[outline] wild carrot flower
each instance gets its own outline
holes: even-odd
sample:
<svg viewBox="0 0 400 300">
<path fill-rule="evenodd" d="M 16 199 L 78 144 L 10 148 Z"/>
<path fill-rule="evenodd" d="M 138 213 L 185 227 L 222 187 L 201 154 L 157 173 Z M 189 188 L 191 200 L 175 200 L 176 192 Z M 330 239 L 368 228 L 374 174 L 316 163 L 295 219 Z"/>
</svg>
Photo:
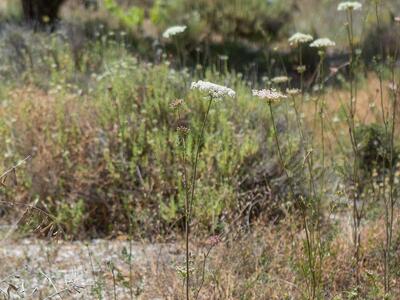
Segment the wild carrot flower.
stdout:
<svg viewBox="0 0 400 300">
<path fill-rule="evenodd" d="M 278 91 L 274 89 L 264 89 L 260 90 L 253 90 L 252 92 L 253 96 L 255 96 L 261 99 L 266 100 L 269 102 L 277 102 L 282 99 L 287 98 L 287 96 Z"/>
<path fill-rule="evenodd" d="M 162 35 L 163 37 L 168 39 L 169 38 L 185 31 L 187 27 L 188 26 L 182 25 L 184 26 L 178 25 L 174 26 L 173 26 L 166 29 Z"/>
<path fill-rule="evenodd" d="M 398 16 L 394 18 L 394 21 L 398 23 L 400 23 L 400 16 Z"/>
<path fill-rule="evenodd" d="M 361 10 L 362 6 L 362 4 L 356 1 L 346 1 L 339 3 L 339 4 L 337 8 L 338 11 L 355 10 Z"/>
<path fill-rule="evenodd" d="M 273 78 L 272 77 L 271 81 L 276 84 L 285 83 L 289 81 L 290 79 L 289 77 L 285 76 L 278 76 Z"/>
<path fill-rule="evenodd" d="M 216 84 L 209 82 L 200 80 L 196 82 L 192 82 L 191 87 L 191 89 L 196 89 L 200 91 L 208 93 L 208 95 L 212 97 L 213 98 L 221 98 L 226 96 L 230 97 L 234 97 L 236 95 L 235 91 L 227 87 Z"/>
<path fill-rule="evenodd" d="M 313 37 L 312 36 L 308 34 L 305 34 L 298 32 L 294 34 L 288 39 L 290 45 L 293 46 L 297 46 L 300 44 L 311 42 L 313 39 Z"/>
<path fill-rule="evenodd" d="M 299 94 L 302 92 L 298 89 L 286 89 L 286 93 L 289 95 L 294 96 Z"/>
<path fill-rule="evenodd" d="M 313 42 L 310 45 L 310 47 L 318 48 L 322 48 L 324 49 L 330 47 L 334 47 L 336 44 L 328 38 L 321 38 L 317 39 Z"/>
</svg>

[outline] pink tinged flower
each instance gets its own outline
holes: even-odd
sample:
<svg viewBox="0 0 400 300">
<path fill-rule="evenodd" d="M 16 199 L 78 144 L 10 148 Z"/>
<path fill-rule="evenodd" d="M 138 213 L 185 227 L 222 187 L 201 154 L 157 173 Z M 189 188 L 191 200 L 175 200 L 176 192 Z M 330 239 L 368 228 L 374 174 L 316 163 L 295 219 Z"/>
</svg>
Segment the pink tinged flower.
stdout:
<svg viewBox="0 0 400 300">
<path fill-rule="evenodd" d="M 211 236 L 207 239 L 206 244 L 212 247 L 216 246 L 217 245 L 221 242 L 221 240 L 220 236 L 216 235 L 212 236 Z"/>
</svg>

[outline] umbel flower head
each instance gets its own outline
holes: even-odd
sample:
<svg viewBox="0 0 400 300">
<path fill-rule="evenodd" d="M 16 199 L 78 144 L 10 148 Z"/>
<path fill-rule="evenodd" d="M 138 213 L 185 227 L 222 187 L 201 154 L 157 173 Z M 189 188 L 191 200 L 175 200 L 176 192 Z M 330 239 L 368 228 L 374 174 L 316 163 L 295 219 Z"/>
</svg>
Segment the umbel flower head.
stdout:
<svg viewBox="0 0 400 300">
<path fill-rule="evenodd" d="M 300 44 L 311 42 L 313 39 L 313 37 L 312 36 L 308 34 L 305 34 L 298 32 L 294 34 L 288 39 L 290 45 L 292 46 L 296 46 Z"/>
<path fill-rule="evenodd" d="M 299 94 L 302 92 L 298 89 L 288 89 L 290 88 L 286 89 L 286 93 L 291 96 L 294 96 Z"/>
<path fill-rule="evenodd" d="M 266 100 L 269 102 L 277 102 L 282 99 L 287 98 L 287 96 L 278 91 L 274 89 L 264 89 L 260 90 L 252 90 L 253 97 L 254 96 L 255 96 L 261 99 Z"/>
<path fill-rule="evenodd" d="M 276 84 L 286 83 L 286 82 L 290 81 L 290 78 L 286 76 L 278 76 L 273 78 L 272 77 L 271 81 Z"/>
<path fill-rule="evenodd" d="M 163 37 L 168 39 L 169 38 L 185 31 L 187 27 L 188 26 L 182 25 L 184 26 L 178 25 L 167 28 L 162 35 Z"/>
<path fill-rule="evenodd" d="M 359 2 L 355 1 L 347 1 L 339 3 L 339 4 L 337 8 L 338 11 L 355 10 L 361 10 L 362 6 L 363 5 Z"/>
<path fill-rule="evenodd" d="M 213 83 L 205 81 L 200 80 L 196 82 L 192 82 L 191 87 L 191 89 L 196 89 L 200 91 L 205 92 L 210 96 L 213 98 L 221 98 L 226 96 L 230 97 L 234 97 L 236 95 L 235 91 L 227 87 L 223 86 Z"/>
<path fill-rule="evenodd" d="M 317 39 L 309 45 L 311 46 L 309 47 L 319 48 L 323 48 L 334 47 L 336 44 L 328 38 L 321 38 Z"/>
</svg>

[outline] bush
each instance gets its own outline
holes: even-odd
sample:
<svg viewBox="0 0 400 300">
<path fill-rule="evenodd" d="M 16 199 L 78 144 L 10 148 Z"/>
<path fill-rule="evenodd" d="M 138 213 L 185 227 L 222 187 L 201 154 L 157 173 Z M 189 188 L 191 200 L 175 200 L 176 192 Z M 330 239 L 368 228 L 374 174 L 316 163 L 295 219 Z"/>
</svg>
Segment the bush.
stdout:
<svg viewBox="0 0 400 300">
<path fill-rule="evenodd" d="M 153 22 L 162 30 L 170 26 L 178 24 L 187 24 L 190 31 L 190 40 L 198 42 L 202 40 L 206 40 L 210 41 L 217 36 L 222 38 L 225 41 L 229 41 L 241 39 L 260 42 L 266 41 L 271 38 L 276 38 L 290 19 L 293 1 L 267 1 L 261 0 L 239 1 L 220 0 L 214 1 L 211 5 L 209 0 L 175 0 L 171 1 L 161 0 L 157 0 L 151 11 L 151 17 Z"/>
<path fill-rule="evenodd" d="M 375 169 L 381 173 L 388 169 L 391 165 L 395 167 L 399 151 L 395 148 L 393 151 L 393 161 L 390 162 L 391 153 L 390 134 L 389 128 L 387 133 L 383 125 L 374 123 L 375 124 L 361 125 L 356 128 L 355 137 L 359 145 L 360 165 L 361 169 L 369 173 Z"/>
<path fill-rule="evenodd" d="M 196 93 L 187 94 L 189 85 L 197 77 L 185 71 L 171 70 L 168 62 L 157 65 L 140 63 L 121 47 L 99 41 L 88 43 L 86 50 L 82 52 L 83 68 L 79 73 L 75 67 L 74 56 L 66 41 L 57 33 L 47 36 L 40 33 L 29 36 L 19 35 L 19 43 L 26 45 L 26 51 L 20 54 L 19 61 L 2 56 L 4 63 L 0 76 L 4 79 L 19 79 L 6 88 L 3 93 L 0 154 L 5 158 L 4 165 L 9 165 L 30 153 L 34 156 L 28 170 L 21 169 L 18 175 L 21 187 L 17 197 L 24 202 L 37 201 L 37 205 L 54 217 L 51 221 L 73 236 L 87 235 L 96 236 L 131 230 L 137 235 L 149 236 L 181 228 L 180 214 L 183 207 L 183 190 L 177 152 L 177 117 L 170 108 L 170 102 L 177 98 L 184 98 L 186 103 L 183 118 L 191 130 L 188 142 L 188 155 L 192 151 L 206 106 L 204 99 Z M 277 164 L 266 163 L 275 161 L 275 152 L 271 138 L 271 127 L 265 104 L 251 100 L 250 89 L 243 77 L 234 73 L 223 74 L 205 69 L 205 79 L 233 87 L 239 93 L 237 98 L 218 103 L 212 109 L 198 169 L 199 179 L 197 203 L 193 218 L 200 229 L 218 231 L 253 200 L 249 194 L 262 192 L 262 197 L 257 199 L 258 215 L 265 210 L 279 207 L 286 191 L 284 178 L 274 180 Z M 255 165 L 263 178 L 258 183 L 244 182 Z M 270 181 L 274 194 L 272 198 L 265 181 Z M 30 88 L 19 88 L 18 83 L 30 83 Z M 278 200 L 272 205 L 267 205 L 271 199 Z M 34 65 L 30 66 L 28 57 L 33 59 Z M 266 173 L 258 166 L 266 166 Z M 71 214 L 77 214 L 78 218 L 70 218 Z M 44 45 L 53 45 L 50 50 Z M 130 219 L 134 227 L 129 228 Z M 16 53 L 8 52 L 9 57 Z"/>
<path fill-rule="evenodd" d="M 366 63 L 369 64 L 373 61 L 374 57 L 393 57 L 397 54 L 398 42 L 400 35 L 400 28 L 391 21 L 383 24 L 379 27 L 375 26 L 369 29 L 366 34 L 361 46 L 362 46 L 363 52 L 362 56 Z"/>
</svg>

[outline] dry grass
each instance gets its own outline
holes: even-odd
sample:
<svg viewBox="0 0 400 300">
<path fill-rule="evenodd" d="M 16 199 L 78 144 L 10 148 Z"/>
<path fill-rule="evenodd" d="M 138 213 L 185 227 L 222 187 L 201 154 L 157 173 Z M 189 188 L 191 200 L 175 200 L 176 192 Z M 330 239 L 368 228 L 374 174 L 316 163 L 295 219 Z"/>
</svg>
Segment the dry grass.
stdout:
<svg viewBox="0 0 400 300">
<path fill-rule="evenodd" d="M 348 132 L 348 125 L 345 118 L 344 111 L 348 111 L 349 101 L 349 95 L 348 91 L 341 89 L 328 88 L 327 92 L 322 97 L 312 96 L 305 104 L 303 110 L 304 121 L 306 126 L 312 129 L 315 137 L 320 136 L 320 128 L 318 125 L 318 113 L 315 112 L 315 102 L 324 100 L 325 104 L 324 118 L 326 123 L 325 136 L 326 149 L 330 158 L 334 158 L 338 150 L 338 145 L 342 145 L 343 148 L 347 145 L 343 143 L 347 140 Z M 379 80 L 375 74 L 369 73 L 367 77 L 360 83 L 359 90 L 357 96 L 356 113 L 355 117 L 358 123 L 366 125 L 371 124 L 382 124 L 382 105 L 386 116 L 389 112 L 390 98 L 389 81 L 383 81 L 382 86 L 383 103 L 381 102 L 380 85 Z M 397 118 L 396 123 L 397 128 L 400 128 L 400 120 Z M 321 143 L 317 137 L 315 141 L 317 145 Z"/>
<path fill-rule="evenodd" d="M 91 184 L 95 184 L 97 174 L 80 169 L 75 169 L 73 164 L 69 170 L 65 170 L 65 153 L 67 149 L 69 161 L 85 165 L 93 162 L 87 159 L 93 153 L 98 134 L 94 128 L 98 128 L 96 107 L 87 99 L 74 95 L 60 95 L 52 92 L 46 93 L 37 88 L 31 86 L 12 90 L 9 94 L 9 101 L 0 107 L 0 117 L 4 120 L 8 120 L 10 115 L 15 116 L 8 125 L 12 127 L 14 146 L 22 151 L 33 149 L 34 158 L 29 167 L 29 173 L 33 174 L 32 187 L 43 188 L 44 195 L 53 187 L 58 186 L 63 178 L 62 173 L 74 174 L 67 182 L 69 189 L 75 193 L 83 192 Z M 256 223 L 251 230 L 240 230 L 230 235 L 213 249 L 206 265 L 205 280 L 199 299 L 303 299 L 307 288 L 301 269 L 305 260 L 303 247 L 304 232 L 295 215 L 288 215 L 281 224 Z M 345 213 L 336 212 L 333 216 L 326 216 L 327 222 L 324 230 L 331 238 L 322 267 L 324 291 L 327 299 L 346 299 L 354 286 L 354 277 L 352 265 L 353 251 L 350 216 Z M 179 239 L 175 246 L 177 250 L 162 257 L 149 256 L 143 260 L 147 266 L 134 274 L 138 284 L 145 278 L 145 289 L 138 288 L 139 299 L 181 299 L 183 290 L 182 279 L 177 272 L 177 267 L 183 264 Z M 366 219 L 362 229 L 362 290 L 364 299 L 375 299 L 383 289 L 380 279 L 383 273 L 382 258 L 382 247 L 384 240 L 384 228 L 382 218 Z M 359 118 L 366 122 L 375 122 L 380 118 L 370 107 L 370 102 L 380 106 L 377 90 L 379 84 L 376 79 L 370 78 L 367 85 L 359 92 Z M 108 268 L 106 256 L 97 258 L 100 269 L 87 285 L 83 285 L 88 296 L 94 298 L 93 286 L 100 284 L 101 292 L 112 298 L 113 278 Z M 65 255 L 69 259 L 74 251 L 85 253 L 84 244 L 74 244 L 70 247 L 66 244 L 60 247 L 56 246 L 47 252 L 51 267 L 46 272 L 63 272 L 68 269 L 67 260 L 60 261 L 56 258 Z M 201 280 L 204 249 L 200 241 L 192 245 L 194 269 L 193 286 L 198 286 Z M 122 263 L 123 259 L 122 255 L 118 254 L 115 263 L 121 276 L 118 284 L 119 299 L 128 299 L 128 290 L 123 287 L 128 276 L 128 266 Z M 11 260 L 3 272 L 2 277 L 12 274 L 14 270 L 20 270 L 27 261 L 38 259 L 44 261 L 42 254 L 33 254 L 26 253 L 25 257 Z M 345 92 L 339 91 L 325 95 L 330 117 L 340 109 L 340 98 L 344 102 L 347 96 Z M 26 199 L 25 190 L 17 188 L 13 200 L 22 201 Z M 51 284 L 41 286 L 43 297 L 55 292 Z M 63 137 L 54 135 L 60 128 L 64 128 L 68 143 L 63 142 Z M 119 242 L 106 241 L 117 253 L 121 253 L 121 246 L 112 247 Z M 68 288 L 59 281 L 56 285 L 58 291 Z M 28 272 L 23 276 L 42 276 L 37 272 Z M 398 278 L 393 276 L 393 288 L 399 285 Z M 65 290 L 65 299 L 76 297 Z M 306 121 L 312 122 L 310 114 L 306 114 Z M 106 219 L 106 215 L 98 215 L 99 220 Z M 100 171 L 104 162 L 98 161 Z M 392 294 L 399 294 L 400 290 L 394 290 Z M 88 272 L 84 277 L 93 276 Z M 34 290 L 34 283 L 29 284 Z M 40 194 L 42 190 L 34 190 Z M 79 260 L 73 262 L 79 265 Z"/>
<path fill-rule="evenodd" d="M 304 260 L 303 242 L 304 232 L 295 225 L 297 220 L 293 219 L 281 225 L 265 224 L 258 224 L 249 231 L 244 230 L 230 235 L 213 248 L 206 264 L 204 285 L 199 295 L 200 299 L 304 299 L 306 288 L 298 263 Z M 9 283 L 20 289 L 24 286 L 26 295 L 36 290 L 34 299 L 41 299 L 59 290 L 64 299 L 77 299 L 81 297 L 88 299 L 98 298 L 97 292 L 102 293 L 106 299 L 112 299 L 114 287 L 110 261 L 114 267 L 114 277 L 118 299 L 129 299 L 129 289 L 126 285 L 129 280 L 129 267 L 123 249 L 129 249 L 129 242 L 116 240 L 89 242 L 87 248 L 83 242 L 68 242 L 52 243 L 23 240 L 10 242 L 2 248 L 1 259 L 6 262 L 0 276 L 5 279 L 0 286 L 5 289 Z M 183 249 L 183 241 L 173 244 L 160 244 L 148 245 L 133 244 L 132 281 L 137 299 L 181 299 L 183 295 L 183 281 L 176 270 L 184 264 Z M 336 226 L 332 227 L 335 233 L 331 241 L 329 250 L 323 266 L 323 283 L 325 287 L 324 299 L 348 299 L 353 284 L 353 272 L 351 262 L 353 254 L 350 219 L 344 215 Z M 362 234 L 364 238 L 362 273 L 362 299 L 379 299 L 379 291 L 383 289 L 379 280 L 383 273 L 381 258 L 384 238 L 382 221 L 378 219 L 363 226 Z M 206 249 L 203 242 L 192 243 L 193 259 L 193 287 L 199 287 L 202 272 L 203 254 Z M 393 295 L 400 294 L 398 277 L 393 276 Z M 11 257 L 9 249 L 13 249 Z M 45 278 L 44 273 L 51 281 Z"/>
</svg>

